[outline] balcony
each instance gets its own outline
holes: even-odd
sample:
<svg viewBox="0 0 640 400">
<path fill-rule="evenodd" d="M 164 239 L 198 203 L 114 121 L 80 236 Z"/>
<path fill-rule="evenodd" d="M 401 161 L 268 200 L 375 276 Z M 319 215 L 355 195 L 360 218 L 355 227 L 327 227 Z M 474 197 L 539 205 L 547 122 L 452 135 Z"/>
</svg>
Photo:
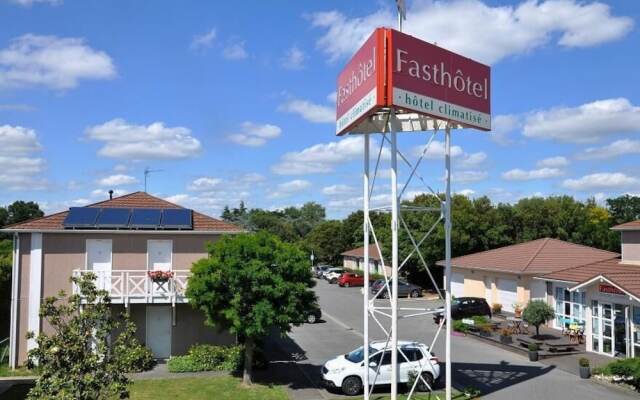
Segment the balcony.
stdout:
<svg viewBox="0 0 640 400">
<path fill-rule="evenodd" d="M 96 283 L 98 289 L 107 290 L 110 294 L 111 299 L 113 304 L 124 304 L 125 306 L 129 304 L 150 303 L 169 304 L 186 303 L 185 291 L 187 286 L 187 281 L 190 275 L 190 271 L 186 270 L 173 270 L 173 277 L 165 282 L 154 282 L 148 275 L 148 270 L 123 270 L 101 271 L 90 271 L 78 269 L 73 272 L 74 277 L 79 277 L 84 274 L 91 272 L 97 276 Z M 79 289 L 74 283 L 73 288 L 73 294 L 79 293 Z"/>
</svg>

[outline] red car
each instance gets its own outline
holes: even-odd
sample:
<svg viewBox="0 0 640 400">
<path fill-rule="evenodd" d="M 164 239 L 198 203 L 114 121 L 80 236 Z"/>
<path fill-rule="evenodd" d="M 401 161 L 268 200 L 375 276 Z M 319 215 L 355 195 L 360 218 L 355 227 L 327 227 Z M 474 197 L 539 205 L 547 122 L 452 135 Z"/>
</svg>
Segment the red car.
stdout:
<svg viewBox="0 0 640 400">
<path fill-rule="evenodd" d="M 364 286 L 364 276 L 353 273 L 343 273 L 340 277 L 338 281 L 339 286 L 343 287 L 358 286 Z"/>
</svg>

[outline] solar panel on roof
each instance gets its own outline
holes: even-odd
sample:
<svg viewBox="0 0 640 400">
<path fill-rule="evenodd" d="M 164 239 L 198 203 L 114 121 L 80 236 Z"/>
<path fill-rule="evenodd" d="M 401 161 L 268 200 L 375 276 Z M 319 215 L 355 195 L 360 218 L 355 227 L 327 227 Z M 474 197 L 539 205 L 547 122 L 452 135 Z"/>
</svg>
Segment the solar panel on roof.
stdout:
<svg viewBox="0 0 640 400">
<path fill-rule="evenodd" d="M 127 228 L 128 226 L 131 210 L 128 208 L 103 208 L 98 219 L 97 224 L 98 228 Z"/>
<path fill-rule="evenodd" d="M 162 218 L 161 223 L 162 227 L 166 229 L 192 229 L 192 210 L 188 209 L 164 209 L 162 214 Z"/>
<path fill-rule="evenodd" d="M 71 207 L 62 225 L 66 228 L 87 228 L 94 227 L 100 210 L 99 208 L 83 207 Z"/>
<path fill-rule="evenodd" d="M 133 209 L 131 214 L 131 218 L 129 223 L 132 228 L 158 229 L 160 224 L 162 209 Z"/>
</svg>

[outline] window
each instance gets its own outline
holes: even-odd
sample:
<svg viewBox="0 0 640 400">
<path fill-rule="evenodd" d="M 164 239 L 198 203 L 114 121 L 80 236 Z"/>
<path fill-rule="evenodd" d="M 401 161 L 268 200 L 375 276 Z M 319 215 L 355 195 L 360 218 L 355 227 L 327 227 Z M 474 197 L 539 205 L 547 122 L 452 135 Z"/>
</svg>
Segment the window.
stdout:
<svg viewBox="0 0 640 400">
<path fill-rule="evenodd" d="M 586 316 L 585 314 L 586 298 L 586 294 L 582 292 L 571 292 L 567 289 L 563 287 L 555 287 L 555 310 L 556 314 L 555 327 L 560 329 L 564 326 L 568 326 L 571 322 L 575 322 L 584 324 Z"/>
<path fill-rule="evenodd" d="M 382 360 L 381 365 L 390 365 L 391 363 L 391 351 L 385 351 Z"/>
<path fill-rule="evenodd" d="M 418 349 L 403 349 L 403 351 L 407 358 L 412 362 L 422 360 L 423 356 L 422 352 Z M 402 358 L 402 360 L 406 362 L 406 359 L 400 355 L 398 356 Z"/>
</svg>

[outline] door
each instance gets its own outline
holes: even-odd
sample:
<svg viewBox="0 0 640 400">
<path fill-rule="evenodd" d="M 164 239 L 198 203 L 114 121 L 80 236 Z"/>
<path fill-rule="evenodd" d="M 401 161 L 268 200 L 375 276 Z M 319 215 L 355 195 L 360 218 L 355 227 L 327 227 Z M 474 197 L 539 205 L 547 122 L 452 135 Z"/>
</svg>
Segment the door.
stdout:
<svg viewBox="0 0 640 400">
<path fill-rule="evenodd" d="M 384 353 L 381 361 L 378 379 L 377 380 L 377 384 L 389 384 L 391 381 L 391 351 L 386 350 Z"/>
<path fill-rule="evenodd" d="M 148 240 L 148 269 L 154 271 L 160 270 L 165 271 L 170 271 L 172 268 L 172 256 L 173 242 L 170 240 Z"/>
<path fill-rule="evenodd" d="M 490 277 L 486 277 L 484 278 L 485 290 L 485 298 L 488 304 L 493 304 L 492 287 L 492 278 Z"/>
<path fill-rule="evenodd" d="M 451 283 L 451 292 L 454 297 L 463 297 L 464 295 L 464 275 L 461 273 L 452 272 Z"/>
<path fill-rule="evenodd" d="M 171 354 L 171 306 L 146 306 L 146 343 L 153 353 L 155 358 L 169 358 Z"/>
<path fill-rule="evenodd" d="M 110 291 L 111 287 L 112 255 L 112 241 L 109 239 L 88 239 L 86 242 L 86 270 L 94 272 L 97 276 L 96 283 L 97 289 Z"/>
<path fill-rule="evenodd" d="M 627 318 L 625 310 L 626 306 L 619 304 L 614 304 L 614 314 L 613 318 L 614 330 L 614 356 L 619 357 L 626 358 L 628 353 L 627 345 L 628 341 L 627 339 L 628 335 L 627 324 Z"/>
<path fill-rule="evenodd" d="M 503 279 L 498 279 L 497 285 L 498 293 L 498 301 L 502 306 L 502 310 L 510 312 L 514 312 L 514 305 L 517 301 L 517 283 L 515 280 Z"/>
<path fill-rule="evenodd" d="M 613 309 L 612 304 L 606 303 L 602 303 L 601 306 L 602 337 L 601 352 L 612 356 L 614 355 L 613 338 Z"/>
</svg>

